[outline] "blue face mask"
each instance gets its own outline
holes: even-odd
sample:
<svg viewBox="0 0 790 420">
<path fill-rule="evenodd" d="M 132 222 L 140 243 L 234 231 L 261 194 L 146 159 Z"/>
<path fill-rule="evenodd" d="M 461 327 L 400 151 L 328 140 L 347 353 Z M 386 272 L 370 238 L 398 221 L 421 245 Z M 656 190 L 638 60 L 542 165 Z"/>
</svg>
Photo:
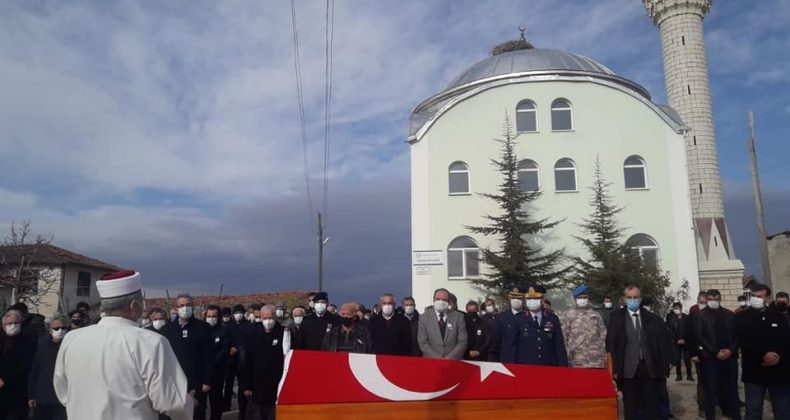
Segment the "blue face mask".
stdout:
<svg viewBox="0 0 790 420">
<path fill-rule="evenodd" d="M 637 298 L 631 298 L 626 300 L 626 304 L 629 310 L 633 311 L 637 311 L 640 307 L 641 301 L 641 299 Z"/>
</svg>

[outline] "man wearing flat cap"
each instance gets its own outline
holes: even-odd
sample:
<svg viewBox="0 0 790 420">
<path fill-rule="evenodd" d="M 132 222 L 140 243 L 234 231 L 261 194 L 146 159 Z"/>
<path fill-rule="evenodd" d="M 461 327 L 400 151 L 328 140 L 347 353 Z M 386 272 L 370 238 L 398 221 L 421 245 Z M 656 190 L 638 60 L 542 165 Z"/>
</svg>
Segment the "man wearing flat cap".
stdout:
<svg viewBox="0 0 790 420">
<path fill-rule="evenodd" d="M 63 340 L 57 356 L 53 384 L 58 399 L 66 408 L 69 419 L 156 419 L 159 413 L 167 414 L 172 420 L 193 419 L 193 399 L 187 392 L 187 379 L 170 345 L 164 336 L 139 327 L 136 320 L 142 315 L 143 299 L 139 272 L 123 271 L 104 276 L 96 284 L 105 316 L 97 324 L 70 332 Z"/>
<path fill-rule="evenodd" d="M 331 330 L 333 326 L 339 325 L 340 321 L 339 317 L 327 312 L 328 298 L 327 292 L 319 292 L 314 295 L 312 300 L 314 313 L 305 318 L 301 327 L 302 349 L 307 350 L 322 350 L 324 337 Z"/>
<path fill-rule="evenodd" d="M 605 368 L 606 364 L 605 345 L 606 329 L 601 315 L 590 306 L 588 296 L 589 288 L 585 285 L 580 285 L 573 290 L 575 306 L 567 312 L 563 324 L 569 367 L 592 368 Z"/>
<path fill-rule="evenodd" d="M 514 334 L 510 334 L 507 343 L 503 344 L 508 349 L 501 354 L 507 354 L 507 360 L 503 359 L 504 363 L 514 363 L 564 367 L 568 365 L 565 343 L 559 318 L 553 313 L 544 310 L 542 299 L 546 290 L 539 286 L 528 287 L 525 296 L 527 311 L 517 316 L 513 328 Z"/>
</svg>

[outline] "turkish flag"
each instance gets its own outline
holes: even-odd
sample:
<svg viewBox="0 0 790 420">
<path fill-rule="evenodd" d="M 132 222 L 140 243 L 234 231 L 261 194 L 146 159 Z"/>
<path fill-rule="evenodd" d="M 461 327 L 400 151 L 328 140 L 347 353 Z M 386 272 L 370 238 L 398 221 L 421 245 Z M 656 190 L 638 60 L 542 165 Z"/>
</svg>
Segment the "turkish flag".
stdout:
<svg viewBox="0 0 790 420">
<path fill-rule="evenodd" d="M 285 370 L 280 386 L 278 405 L 319 404 L 410 401 L 507 400 L 542 399 L 614 399 L 616 408 L 616 394 L 609 372 L 604 369 L 584 369 L 433 359 L 392 356 L 304 351 L 291 351 L 287 357 Z M 322 386 L 316 389 L 316 376 L 321 379 Z"/>
</svg>

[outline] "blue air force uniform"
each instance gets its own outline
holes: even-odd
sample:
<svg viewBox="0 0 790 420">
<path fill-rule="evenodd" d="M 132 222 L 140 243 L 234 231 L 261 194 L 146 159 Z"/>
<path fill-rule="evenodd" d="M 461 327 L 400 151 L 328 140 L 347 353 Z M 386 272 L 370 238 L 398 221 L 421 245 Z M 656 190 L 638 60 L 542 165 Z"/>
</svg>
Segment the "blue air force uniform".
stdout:
<svg viewBox="0 0 790 420">
<path fill-rule="evenodd" d="M 516 315 L 513 327 L 503 343 L 508 349 L 502 348 L 503 362 L 525 364 L 568 367 L 568 363 L 564 339 L 559 318 L 555 314 L 545 311 L 535 314 L 527 312 Z M 534 320 L 537 315 L 538 321 Z"/>
</svg>

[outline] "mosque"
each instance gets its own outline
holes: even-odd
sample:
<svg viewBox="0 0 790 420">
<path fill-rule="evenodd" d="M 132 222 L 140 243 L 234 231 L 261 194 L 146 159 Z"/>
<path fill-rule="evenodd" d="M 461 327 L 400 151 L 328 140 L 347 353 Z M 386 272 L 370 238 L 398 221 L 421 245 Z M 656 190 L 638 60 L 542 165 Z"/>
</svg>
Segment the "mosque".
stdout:
<svg viewBox="0 0 790 420">
<path fill-rule="evenodd" d="M 742 287 L 743 264 L 736 258 L 725 221 L 703 33 L 703 18 L 709 11 L 713 0 L 643 0 L 648 16 L 661 32 L 668 105 L 655 104 L 646 88 L 619 75 L 594 59 L 566 51 L 534 48 L 522 37 L 515 48 L 497 52 L 461 72 L 446 88 L 420 103 L 411 114 L 408 140 L 411 162 L 412 292 L 419 308 L 431 304 L 432 290 L 444 286 L 455 293 L 460 303 L 487 295 L 469 280 L 484 278 L 487 268 L 481 260 L 480 248 L 496 248 L 496 239 L 471 233 L 467 226 L 486 225 L 485 215 L 500 213 L 494 202 L 479 193 L 494 192 L 502 177 L 490 163 L 499 156 L 501 144 L 492 140 L 501 137 L 505 114 L 510 117 L 517 146 L 519 184 L 523 190 L 542 192 L 532 206 L 533 217 L 562 221 L 541 240 L 546 249 L 564 248 L 567 255 L 584 257 L 585 252 L 576 237 L 582 235 L 578 223 L 592 211 L 588 204 L 597 161 L 616 204 L 625 208 L 617 220 L 626 228 L 625 243 L 646 262 L 669 273 L 673 289 L 688 280 L 692 297 L 700 290 L 716 288 L 722 291 L 725 306 L 733 307 Z"/>
</svg>

